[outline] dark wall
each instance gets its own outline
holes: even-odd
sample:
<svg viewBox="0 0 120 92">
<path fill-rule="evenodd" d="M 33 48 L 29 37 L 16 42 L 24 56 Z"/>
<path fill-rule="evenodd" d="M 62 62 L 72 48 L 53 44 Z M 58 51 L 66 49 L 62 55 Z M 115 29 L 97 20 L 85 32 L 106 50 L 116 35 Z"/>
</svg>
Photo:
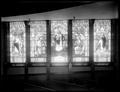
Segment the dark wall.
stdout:
<svg viewBox="0 0 120 92">
<path fill-rule="evenodd" d="M 42 13 L 38 11 L 38 12 L 29 13 L 26 15 L 19 14 L 18 16 L 11 16 L 13 15 L 6 17 L 2 17 L 2 21 L 19 21 L 30 20 L 28 19 L 33 20 L 63 20 L 74 19 L 75 16 L 75 19 L 109 19 L 118 18 L 118 6 L 116 2 L 108 1 L 109 2 L 105 1 L 101 2 L 103 1 L 100 2 L 96 2 L 88 4 L 76 6 L 76 7 L 67 8 L 51 11 L 46 12 L 42 12 Z M 61 4 L 63 3 L 57 3 L 54 5 L 47 6 L 47 8 L 51 8 L 51 6 L 55 7 L 60 5 L 62 7 L 63 5 L 67 6 L 67 3 Z M 40 9 L 41 10 L 45 7 L 43 6 L 42 8 L 40 4 L 38 4 L 38 6 Z M 23 10 L 20 11 L 24 11 L 25 10 L 27 6 L 26 6 L 23 4 L 25 6 L 24 9 L 22 5 L 21 9 L 20 7 L 21 10 L 23 8 Z M 33 10 L 37 10 L 36 8 L 34 9 L 31 5 L 32 10 L 29 11 L 31 12 Z M 15 11 L 16 13 L 19 11 Z"/>
</svg>

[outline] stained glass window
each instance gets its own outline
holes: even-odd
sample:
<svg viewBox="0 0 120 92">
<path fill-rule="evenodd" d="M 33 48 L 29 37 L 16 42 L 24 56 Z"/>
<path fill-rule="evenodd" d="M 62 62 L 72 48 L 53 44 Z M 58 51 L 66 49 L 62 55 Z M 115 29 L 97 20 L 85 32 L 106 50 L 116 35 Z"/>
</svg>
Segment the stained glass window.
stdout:
<svg viewBox="0 0 120 92">
<path fill-rule="evenodd" d="M 25 59 L 26 55 L 25 42 L 25 26 L 24 22 L 10 22 L 10 57 L 11 61 L 10 59 L 11 63 L 24 63 L 26 58 Z"/>
<path fill-rule="evenodd" d="M 94 61 L 97 62 L 110 62 L 110 58 L 111 44 L 111 24 L 110 20 L 95 20 L 94 27 Z"/>
<path fill-rule="evenodd" d="M 31 62 L 46 62 L 46 22 L 44 21 L 32 21 L 34 22 L 30 22 L 30 47 L 31 51 L 29 52 L 31 52 L 30 57 L 31 55 Z"/>
<path fill-rule="evenodd" d="M 73 20 L 72 23 L 72 33 L 73 47 L 73 62 L 87 62 L 89 58 L 89 20 Z"/>
<path fill-rule="evenodd" d="M 51 62 L 60 62 L 58 63 L 63 62 L 67 62 L 67 48 L 68 48 L 67 44 L 68 36 L 67 21 L 51 21 Z"/>
</svg>

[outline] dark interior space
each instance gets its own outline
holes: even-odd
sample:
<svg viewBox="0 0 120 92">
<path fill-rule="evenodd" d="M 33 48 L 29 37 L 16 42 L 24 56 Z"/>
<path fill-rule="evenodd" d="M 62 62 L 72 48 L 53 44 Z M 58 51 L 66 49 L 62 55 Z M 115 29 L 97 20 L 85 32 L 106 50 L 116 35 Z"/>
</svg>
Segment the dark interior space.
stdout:
<svg viewBox="0 0 120 92">
<path fill-rule="evenodd" d="M 1 55 L 1 67 L 1 91 L 5 91 L 9 92 L 16 91 L 23 91 L 27 92 L 34 91 L 70 91 L 91 92 L 107 92 L 111 91 L 114 92 L 118 90 L 119 90 L 120 78 L 120 68 L 119 47 L 119 41 L 120 37 L 119 28 L 119 18 L 114 17 L 114 16 L 113 12 L 109 16 L 109 11 L 113 11 L 115 10 L 109 10 L 109 8 L 106 9 L 106 12 L 108 12 L 108 15 L 103 13 L 103 16 L 101 17 L 102 13 L 99 17 L 93 10 L 94 16 L 85 9 L 81 8 L 82 12 L 88 12 L 84 15 L 80 15 L 80 17 L 76 17 L 76 18 L 81 19 L 88 19 L 89 23 L 89 48 L 93 48 L 89 50 L 89 62 L 84 64 L 80 64 L 76 63 L 77 64 L 71 63 L 72 59 L 73 59 L 72 54 L 72 29 L 72 21 L 74 21 L 74 15 L 73 17 L 71 13 L 72 18 L 67 19 L 68 26 L 67 24 L 67 26 L 69 31 L 68 34 L 68 48 L 67 53 L 69 60 L 68 58 L 68 63 L 63 63 L 60 65 L 54 65 L 51 58 L 52 56 L 51 51 L 52 53 L 51 42 L 51 28 L 52 20 L 55 20 L 53 19 L 47 19 L 45 14 L 45 18 L 41 19 L 46 21 L 46 36 L 46 43 L 47 41 L 46 54 L 47 52 L 46 62 L 41 64 L 42 63 L 34 62 L 36 63 L 31 63 L 30 50 L 30 38 L 29 40 L 30 32 L 30 26 L 27 24 L 31 21 L 27 20 L 23 21 L 25 23 L 26 37 L 26 62 L 24 63 L 11 63 L 10 50 L 10 38 L 8 38 L 10 34 L 9 29 L 10 31 L 10 22 L 12 22 L 12 18 L 15 22 L 14 17 L 18 21 L 16 16 L 18 16 L 19 20 L 19 16 L 32 14 L 39 13 L 43 13 L 48 12 L 55 11 L 68 8 L 87 5 L 102 2 L 100 1 L 95 1 L 89 0 L 91 1 L 71 0 L 40 0 L 42 1 L 36 0 L 28 0 L 8 1 L 4 0 L 1 4 L 2 4 L 1 8 L 3 9 L 1 12 L 1 18 L 5 19 L 1 21 Z M 96 62 L 94 62 L 94 47 L 94 43 L 93 39 L 94 31 L 93 33 L 94 27 L 94 21 L 98 19 L 99 21 L 99 18 L 104 20 L 107 19 L 111 21 L 111 47 L 110 58 L 111 58 L 110 62 L 103 62 L 103 65 Z M 117 2 L 113 2 L 112 6 L 118 6 Z M 67 17 L 62 16 L 63 20 Z M 84 16 L 88 16 L 88 18 L 84 18 Z M 33 17 L 30 16 L 32 21 Z M 93 6 L 91 9 L 95 8 Z M 117 11 L 116 15 L 119 12 Z M 61 15 L 62 15 L 61 11 L 60 10 Z M 43 17 L 44 15 L 41 14 Z M 68 15 L 70 15 L 69 12 Z"/>
</svg>

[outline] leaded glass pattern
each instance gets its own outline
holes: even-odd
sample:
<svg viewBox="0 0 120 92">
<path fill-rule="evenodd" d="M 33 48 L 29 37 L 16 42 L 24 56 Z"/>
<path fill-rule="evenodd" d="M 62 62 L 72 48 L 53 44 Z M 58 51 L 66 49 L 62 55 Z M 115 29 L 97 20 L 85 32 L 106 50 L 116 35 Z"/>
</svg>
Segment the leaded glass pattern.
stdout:
<svg viewBox="0 0 120 92">
<path fill-rule="evenodd" d="M 60 62 L 58 63 L 63 62 L 67 62 L 67 51 L 68 47 L 67 43 L 68 39 L 68 34 L 67 21 L 51 21 L 51 62 Z"/>
<path fill-rule="evenodd" d="M 73 57 L 72 55 L 73 59 L 73 62 L 85 62 L 89 60 L 89 20 L 73 20 L 72 23 L 72 37 L 73 47 L 72 49 L 73 53 Z"/>
<path fill-rule="evenodd" d="M 10 62 L 13 63 L 24 63 L 26 58 L 26 48 L 25 45 L 26 47 L 25 42 L 25 26 L 24 22 L 10 22 Z"/>
<path fill-rule="evenodd" d="M 46 21 L 33 21 L 31 22 L 30 23 L 30 46 L 31 52 L 30 50 L 31 55 L 30 53 L 31 61 L 32 62 L 46 62 Z"/>
<path fill-rule="evenodd" d="M 94 27 L 94 62 L 110 62 L 110 60 L 111 52 L 110 54 L 111 48 L 111 21 L 109 20 L 95 20 Z"/>
</svg>

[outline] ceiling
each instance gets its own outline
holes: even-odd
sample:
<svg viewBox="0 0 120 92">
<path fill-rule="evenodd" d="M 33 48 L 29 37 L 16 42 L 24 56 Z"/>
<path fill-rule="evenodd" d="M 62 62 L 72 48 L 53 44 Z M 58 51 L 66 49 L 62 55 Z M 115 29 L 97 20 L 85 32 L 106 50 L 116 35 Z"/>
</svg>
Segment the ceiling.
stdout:
<svg viewBox="0 0 120 92">
<path fill-rule="evenodd" d="M 95 1 L 89 1 L 73 0 L 23 0 L 9 1 L 3 0 L 1 8 L 2 10 L 1 17 L 15 16 L 20 15 L 30 14 L 37 13 L 45 12 L 55 10 L 66 8 L 72 7 L 74 6 L 78 6 L 82 5 L 87 4 L 95 3 Z"/>
</svg>

